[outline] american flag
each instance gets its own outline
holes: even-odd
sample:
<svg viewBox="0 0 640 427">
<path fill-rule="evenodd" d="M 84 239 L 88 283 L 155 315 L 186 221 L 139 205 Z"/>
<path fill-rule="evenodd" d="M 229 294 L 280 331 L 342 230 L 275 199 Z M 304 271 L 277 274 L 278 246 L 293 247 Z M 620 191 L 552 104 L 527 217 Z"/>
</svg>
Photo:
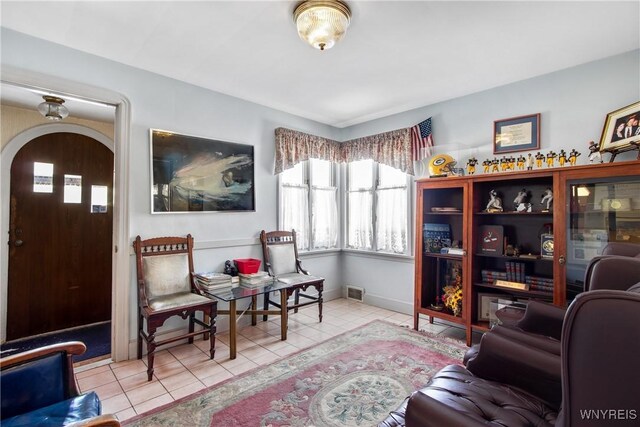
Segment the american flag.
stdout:
<svg viewBox="0 0 640 427">
<path fill-rule="evenodd" d="M 414 162 L 431 156 L 431 151 L 434 144 L 432 134 L 432 128 L 431 117 L 410 128 L 411 132 L 412 155 Z"/>
</svg>

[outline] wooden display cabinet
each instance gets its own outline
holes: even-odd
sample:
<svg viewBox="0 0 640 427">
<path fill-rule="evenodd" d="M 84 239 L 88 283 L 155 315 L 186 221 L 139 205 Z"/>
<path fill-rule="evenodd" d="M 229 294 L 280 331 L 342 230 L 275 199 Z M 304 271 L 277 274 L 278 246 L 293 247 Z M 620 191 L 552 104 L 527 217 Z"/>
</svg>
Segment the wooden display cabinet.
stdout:
<svg viewBox="0 0 640 427">
<path fill-rule="evenodd" d="M 494 296 L 502 299 L 541 300 L 565 307 L 583 288 L 583 276 L 589 261 L 610 241 L 640 242 L 640 161 L 626 162 L 458 177 L 417 180 L 414 329 L 419 329 L 420 315 L 427 316 L 430 322 L 437 318 L 464 325 L 467 333 L 467 345 L 471 344 L 471 331 L 487 331 L 490 323 L 479 315 L 479 299 Z M 428 251 L 429 245 L 424 232 L 426 224 L 450 226 L 451 240 L 459 241 L 464 254 L 454 255 Z M 453 264 L 459 267 L 463 289 L 463 308 L 460 316 L 439 307 L 443 286 L 455 280 L 450 272 Z M 481 246 L 482 233 L 502 229 L 502 250 L 492 252 Z M 486 279 L 508 274 L 511 281 L 529 283 L 530 289 L 522 290 L 497 286 Z M 550 258 L 535 257 L 541 253 L 542 234 L 553 233 L 553 251 Z M 502 199 L 503 212 L 487 212 L 490 190 L 498 192 Z M 514 201 L 522 188 L 527 191 L 531 210 L 518 211 Z M 548 212 L 540 200 L 547 189 L 553 190 L 553 201 Z M 520 249 L 517 256 L 504 250 L 508 244 Z"/>
</svg>

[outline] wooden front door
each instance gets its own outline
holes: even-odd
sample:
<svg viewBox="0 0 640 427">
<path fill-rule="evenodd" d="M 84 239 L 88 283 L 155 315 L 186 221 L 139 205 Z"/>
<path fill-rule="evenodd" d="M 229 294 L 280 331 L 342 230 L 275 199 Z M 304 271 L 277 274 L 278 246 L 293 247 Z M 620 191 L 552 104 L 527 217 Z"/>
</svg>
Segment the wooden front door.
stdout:
<svg viewBox="0 0 640 427">
<path fill-rule="evenodd" d="M 30 141 L 16 154 L 11 167 L 7 341 L 33 335 L 111 319 L 112 237 L 114 160 L 113 153 L 102 143 L 86 136 L 69 133 L 56 133 L 42 136 Z"/>
</svg>

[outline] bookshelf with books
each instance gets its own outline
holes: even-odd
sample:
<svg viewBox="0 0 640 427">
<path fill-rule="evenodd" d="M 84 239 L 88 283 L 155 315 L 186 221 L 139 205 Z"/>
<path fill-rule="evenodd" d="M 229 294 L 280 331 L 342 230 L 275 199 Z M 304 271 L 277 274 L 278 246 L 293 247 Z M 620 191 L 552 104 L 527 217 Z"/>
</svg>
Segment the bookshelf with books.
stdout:
<svg viewBox="0 0 640 427">
<path fill-rule="evenodd" d="M 416 238 L 416 271 L 414 317 L 414 326 L 417 330 L 420 315 L 426 316 L 432 324 L 434 318 L 441 318 L 455 323 L 466 324 L 465 288 L 464 281 L 467 273 L 466 240 L 468 219 L 466 218 L 467 184 L 459 181 L 453 182 L 446 180 L 418 182 Z M 457 289 L 462 289 L 462 305 L 453 303 L 453 295 Z"/>
<path fill-rule="evenodd" d="M 472 301 L 477 300 L 479 293 L 486 298 L 488 294 L 494 296 L 496 300 L 536 299 L 553 302 L 553 259 L 541 257 L 541 244 L 543 235 L 553 235 L 553 206 L 548 211 L 546 204 L 541 202 L 548 189 L 553 190 L 554 181 L 553 170 L 544 170 L 522 174 L 489 175 L 476 177 L 471 184 L 472 212 L 472 232 L 470 238 L 472 242 L 470 297 Z M 470 321 L 470 330 L 489 330 L 489 323 L 480 314 L 478 304 L 471 306 Z M 501 210 L 487 208 L 492 192 L 501 199 Z"/>
<path fill-rule="evenodd" d="M 414 326 L 418 330 L 420 317 L 441 318 L 464 325 L 467 333 L 467 344 L 471 345 L 471 334 L 474 330 L 482 332 L 491 328 L 485 312 L 492 299 L 519 301 L 537 299 L 565 307 L 584 288 L 583 279 L 586 267 L 591 258 L 598 255 L 607 243 L 614 241 L 640 242 L 640 161 L 625 162 L 444 178 L 427 178 L 417 180 L 415 291 Z M 457 317 L 449 309 L 440 307 L 443 287 L 453 281 L 451 272 L 460 272 L 462 287 L 462 312 Z M 546 204 L 545 196 L 553 195 L 552 202 Z M 448 249 L 446 245 L 459 246 L 459 249 Z"/>
</svg>

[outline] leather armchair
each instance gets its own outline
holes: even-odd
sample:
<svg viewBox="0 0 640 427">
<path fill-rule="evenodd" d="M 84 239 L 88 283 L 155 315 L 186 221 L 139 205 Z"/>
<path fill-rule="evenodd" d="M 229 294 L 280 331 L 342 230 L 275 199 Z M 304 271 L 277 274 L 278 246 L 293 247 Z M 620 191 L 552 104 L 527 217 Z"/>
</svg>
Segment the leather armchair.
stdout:
<svg viewBox="0 0 640 427">
<path fill-rule="evenodd" d="M 594 257 L 588 265 L 585 275 L 585 291 L 590 291 L 602 289 L 627 290 L 636 283 L 640 281 L 640 245 L 625 243 L 610 243 L 603 250 L 604 255 Z M 492 329 L 497 333 L 509 338 L 527 343 L 533 346 L 558 355 L 560 354 L 560 336 L 566 309 L 537 301 L 530 301 L 523 317 L 512 326 L 500 326 Z M 465 362 L 472 358 L 477 352 L 477 348 L 472 348 L 465 357 Z M 611 255 L 615 253 L 619 255 Z"/>
<path fill-rule="evenodd" d="M 82 342 L 68 342 L 39 348 L 0 359 L 1 379 L 0 383 L 1 421 L 2 427 L 35 426 L 91 426 L 114 427 L 121 425 L 113 415 L 101 415 L 101 405 L 96 392 L 80 394 L 74 377 L 72 356 L 82 354 L 87 349 Z"/>
<path fill-rule="evenodd" d="M 443 426 L 548 426 L 577 427 L 616 424 L 626 419 L 630 426 L 639 419 L 637 394 L 640 388 L 640 370 L 634 368 L 640 348 L 640 282 L 627 291 L 611 290 L 596 290 L 579 295 L 568 309 L 563 323 L 562 338 L 561 374 L 552 354 L 520 342 L 511 340 L 491 331 L 483 337 L 478 355 L 466 368 L 456 365 L 447 366 L 435 375 L 426 387 L 414 393 L 379 426 L 398 426 L 416 427 Z M 559 389 L 554 380 L 559 376 L 561 380 Z"/>
</svg>

